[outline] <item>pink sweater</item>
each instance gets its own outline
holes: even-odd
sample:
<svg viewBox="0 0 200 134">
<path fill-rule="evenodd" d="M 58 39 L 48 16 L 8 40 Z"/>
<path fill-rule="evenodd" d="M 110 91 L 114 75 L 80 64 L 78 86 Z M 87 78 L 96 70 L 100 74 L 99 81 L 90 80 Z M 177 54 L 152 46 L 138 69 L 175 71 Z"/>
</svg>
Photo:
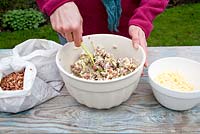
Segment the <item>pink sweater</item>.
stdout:
<svg viewBox="0 0 200 134">
<path fill-rule="evenodd" d="M 136 25 L 142 28 L 145 33 L 146 37 L 149 37 L 151 31 L 152 31 L 153 27 L 152 22 L 157 15 L 164 11 L 168 3 L 168 0 L 121 0 L 122 10 L 119 27 L 118 28 L 119 32 L 113 32 L 113 34 L 116 34 L 124 36 L 129 37 L 128 31 L 128 27 L 131 25 Z M 108 28 L 107 18 L 107 14 L 105 8 L 102 3 L 101 0 L 36 0 L 40 10 L 49 16 L 60 6 L 65 3 L 70 1 L 74 1 L 78 7 L 81 14 L 83 18 L 83 29 L 84 35 L 99 33 L 111 33 Z"/>
</svg>

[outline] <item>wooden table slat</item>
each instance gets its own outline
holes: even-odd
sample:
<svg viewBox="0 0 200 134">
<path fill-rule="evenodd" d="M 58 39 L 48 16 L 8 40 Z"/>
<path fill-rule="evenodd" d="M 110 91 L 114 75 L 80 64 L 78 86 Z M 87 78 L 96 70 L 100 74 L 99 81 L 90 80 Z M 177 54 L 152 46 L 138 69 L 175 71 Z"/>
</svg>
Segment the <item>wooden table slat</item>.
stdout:
<svg viewBox="0 0 200 134">
<path fill-rule="evenodd" d="M 80 132 L 82 133 L 87 132 L 91 132 L 95 133 L 100 132 L 120 132 L 127 133 L 125 132 L 140 133 L 150 132 L 157 133 L 163 133 L 161 132 L 169 133 L 173 132 L 180 133 L 185 132 L 183 133 L 193 132 L 200 133 L 200 105 L 198 105 L 194 108 L 190 110 L 181 112 L 173 111 L 163 107 L 157 102 L 152 93 L 152 91 L 148 81 L 147 68 L 145 74 L 141 79 L 137 89 L 128 100 L 121 105 L 117 107 L 112 108 L 108 110 L 99 110 L 88 108 L 76 102 L 69 94 L 65 88 L 62 89 L 61 95 L 50 100 L 46 102 L 27 111 L 16 114 L 12 114 L 0 112 L 0 132 L 3 133 L 11 132 L 18 133 L 57 133 Z M 149 47 L 149 63 L 151 63 L 155 60 L 164 57 L 173 56 L 177 56 L 189 58 L 200 62 L 200 46 L 189 46 L 185 47 Z M 9 50 L 0 50 L 0 58 L 11 54 Z"/>
</svg>

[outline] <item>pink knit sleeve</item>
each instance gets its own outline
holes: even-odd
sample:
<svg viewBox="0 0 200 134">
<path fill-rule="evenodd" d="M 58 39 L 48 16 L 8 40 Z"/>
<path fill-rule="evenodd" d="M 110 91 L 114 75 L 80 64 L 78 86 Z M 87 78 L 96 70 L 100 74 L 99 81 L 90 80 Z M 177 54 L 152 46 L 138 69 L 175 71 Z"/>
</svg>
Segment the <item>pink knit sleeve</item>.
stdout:
<svg viewBox="0 0 200 134">
<path fill-rule="evenodd" d="M 37 3 L 41 11 L 49 16 L 59 7 L 65 3 L 67 2 L 74 1 L 72 0 L 36 0 Z"/>
<path fill-rule="evenodd" d="M 129 21 L 129 27 L 130 25 L 134 25 L 138 26 L 143 29 L 144 33 L 145 31 L 146 38 L 148 38 L 153 28 L 153 24 L 152 23 L 155 18 L 158 14 L 162 13 L 166 7 L 168 3 L 168 0 L 141 0 L 139 7 L 134 11 L 134 14 Z"/>
</svg>

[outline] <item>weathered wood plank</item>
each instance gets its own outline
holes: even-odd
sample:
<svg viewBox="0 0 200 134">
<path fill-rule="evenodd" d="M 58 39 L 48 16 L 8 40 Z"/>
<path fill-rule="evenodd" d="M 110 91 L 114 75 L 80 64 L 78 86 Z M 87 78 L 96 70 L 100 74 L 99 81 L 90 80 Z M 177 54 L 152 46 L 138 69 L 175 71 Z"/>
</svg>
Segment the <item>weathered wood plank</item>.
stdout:
<svg viewBox="0 0 200 134">
<path fill-rule="evenodd" d="M 200 133 L 200 105 L 188 111 L 178 112 L 167 109 L 163 107 L 156 101 L 154 97 L 150 86 L 148 83 L 147 69 L 145 73 L 140 82 L 137 89 L 129 99 L 121 105 L 117 107 L 107 110 L 99 110 L 88 108 L 78 103 L 70 96 L 65 88 L 62 91 L 61 95 L 51 100 L 32 109 L 18 114 L 0 113 L 0 132 L 3 133 L 49 133 L 86 132 L 123 132 L 142 133 L 146 132 L 161 133 L 163 132 L 168 133 L 173 132 L 180 133 L 184 133 L 193 132 Z M 150 63 L 156 59 L 163 57 L 170 56 L 179 56 L 189 58 L 196 60 L 200 62 L 200 47 L 156 47 L 149 48 L 149 61 Z"/>
</svg>

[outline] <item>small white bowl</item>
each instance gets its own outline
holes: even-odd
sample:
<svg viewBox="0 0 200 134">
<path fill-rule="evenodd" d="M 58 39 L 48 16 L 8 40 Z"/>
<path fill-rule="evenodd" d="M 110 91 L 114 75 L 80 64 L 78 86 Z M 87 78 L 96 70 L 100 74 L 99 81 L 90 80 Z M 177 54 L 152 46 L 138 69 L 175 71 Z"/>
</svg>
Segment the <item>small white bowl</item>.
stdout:
<svg viewBox="0 0 200 134">
<path fill-rule="evenodd" d="M 75 48 L 73 43 L 67 43 L 63 48 L 59 50 L 56 56 L 56 63 L 59 69 L 61 75 L 69 92 L 79 103 L 87 105 L 89 107 L 100 109 L 105 109 L 113 107 L 118 105 L 127 100 L 136 88 L 139 82 L 145 60 L 145 55 L 144 50 L 140 47 L 137 49 L 133 48 L 131 39 L 126 38 L 121 36 L 104 34 L 98 34 L 94 35 L 90 35 L 83 37 L 84 44 L 91 50 L 89 51 L 94 51 L 91 42 L 97 46 L 104 47 L 107 52 L 114 54 L 115 58 L 124 57 L 134 58 L 139 63 L 139 67 L 131 73 L 125 76 L 111 80 L 99 81 L 89 80 L 83 79 L 73 75 L 71 71 L 70 67 L 78 58 L 82 52 L 82 48 Z"/>
<path fill-rule="evenodd" d="M 199 83 L 200 77 L 200 63 L 189 59 L 178 57 L 169 57 L 167 58 L 163 58 L 156 61 L 152 63 L 149 67 L 148 72 L 150 85 L 152 86 L 153 91 L 154 95 L 160 104 L 170 109 L 177 110 L 187 110 L 192 108 L 197 105 L 200 101 L 200 81 Z M 161 73 L 166 71 L 170 71 L 179 72 L 185 79 L 187 81 L 193 85 L 195 90 L 186 92 L 182 91 L 175 91 L 164 87 L 158 84 L 158 82 L 155 82 L 155 78 Z"/>
</svg>

